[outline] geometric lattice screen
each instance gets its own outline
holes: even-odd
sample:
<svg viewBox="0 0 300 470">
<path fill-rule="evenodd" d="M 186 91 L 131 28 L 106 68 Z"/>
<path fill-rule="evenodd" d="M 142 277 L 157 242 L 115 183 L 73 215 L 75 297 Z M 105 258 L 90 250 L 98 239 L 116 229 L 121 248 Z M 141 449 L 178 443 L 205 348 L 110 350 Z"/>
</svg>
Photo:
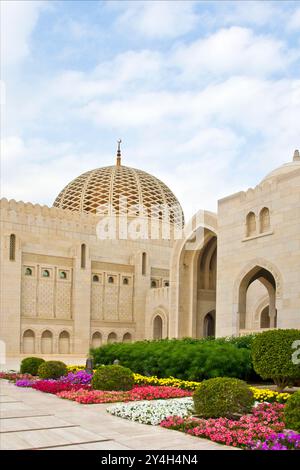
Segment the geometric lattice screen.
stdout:
<svg viewBox="0 0 300 470">
<path fill-rule="evenodd" d="M 146 216 L 153 215 L 162 220 L 164 216 L 162 209 L 166 206 L 169 210 L 169 222 L 180 225 L 184 222 L 182 209 L 177 199 L 172 192 L 165 184 L 155 177 L 143 171 L 120 165 L 104 167 L 86 172 L 73 180 L 61 191 L 55 200 L 53 206 L 78 212 L 104 213 L 108 213 L 108 208 L 112 206 L 116 214 L 124 213 L 124 208 L 120 207 L 120 196 L 126 197 L 127 201 L 127 213 L 132 214 L 133 207 L 140 211 L 143 206 Z"/>
</svg>

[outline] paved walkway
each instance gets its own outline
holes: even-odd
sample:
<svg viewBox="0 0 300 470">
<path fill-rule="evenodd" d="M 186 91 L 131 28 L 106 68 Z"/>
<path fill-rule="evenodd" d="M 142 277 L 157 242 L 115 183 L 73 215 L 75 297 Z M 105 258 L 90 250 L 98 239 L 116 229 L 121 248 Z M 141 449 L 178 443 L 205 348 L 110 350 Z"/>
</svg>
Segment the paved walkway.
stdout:
<svg viewBox="0 0 300 470">
<path fill-rule="evenodd" d="M 0 379 L 0 448 L 13 450 L 24 449 L 53 449 L 70 450 L 74 449 L 113 450 L 128 450 L 132 449 L 155 450 L 161 449 L 176 450 L 220 450 L 233 449 L 212 442 L 208 440 L 196 438 L 179 432 L 136 423 L 113 416 L 106 412 L 107 404 L 84 405 L 31 389 L 19 388 L 13 384 Z"/>
</svg>

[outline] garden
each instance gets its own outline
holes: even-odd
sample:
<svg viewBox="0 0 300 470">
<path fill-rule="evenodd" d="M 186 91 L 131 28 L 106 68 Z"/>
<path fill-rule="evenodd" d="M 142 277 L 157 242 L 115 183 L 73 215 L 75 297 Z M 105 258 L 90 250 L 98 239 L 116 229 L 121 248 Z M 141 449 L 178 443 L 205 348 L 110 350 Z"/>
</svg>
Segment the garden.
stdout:
<svg viewBox="0 0 300 470">
<path fill-rule="evenodd" d="M 300 364 L 292 360 L 294 342 L 300 340 L 299 330 L 272 330 L 248 337 L 196 340 L 191 339 L 175 340 L 147 341 L 128 344 L 111 344 L 90 351 L 95 365 L 92 371 L 79 366 L 68 366 L 59 361 L 45 361 L 41 358 L 31 357 L 23 359 L 19 372 L 1 372 L 0 378 L 11 381 L 18 387 L 31 388 L 41 392 L 53 394 L 62 399 L 74 401 L 81 405 L 110 404 L 107 410 L 111 415 L 145 424 L 154 425 L 246 450 L 300 450 L 300 391 L 296 391 L 300 381 Z"/>
</svg>

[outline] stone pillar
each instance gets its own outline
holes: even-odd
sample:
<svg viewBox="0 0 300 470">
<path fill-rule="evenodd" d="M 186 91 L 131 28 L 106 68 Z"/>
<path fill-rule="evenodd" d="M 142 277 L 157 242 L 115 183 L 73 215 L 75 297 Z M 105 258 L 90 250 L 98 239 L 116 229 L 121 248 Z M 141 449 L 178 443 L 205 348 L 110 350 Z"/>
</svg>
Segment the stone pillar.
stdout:
<svg viewBox="0 0 300 470">
<path fill-rule="evenodd" d="M 91 262 L 88 245 L 86 245 L 85 267 L 81 267 L 81 243 L 77 249 L 77 254 L 73 261 L 73 284 L 72 288 L 73 292 L 72 296 L 73 300 L 72 311 L 72 316 L 74 324 L 73 353 L 87 355 L 90 347 L 90 319 L 91 313 L 90 309 L 91 303 Z"/>
<path fill-rule="evenodd" d="M 10 233 L 4 233 L 1 238 L 0 259 L 1 268 L 0 273 L 0 340 L 4 342 L 7 356 L 19 355 L 21 351 L 21 330 L 20 326 L 21 322 L 21 282 L 22 260 L 21 241 L 17 232 L 12 232 L 16 235 L 15 252 L 15 256 L 14 260 L 9 260 L 10 237 Z"/>
</svg>

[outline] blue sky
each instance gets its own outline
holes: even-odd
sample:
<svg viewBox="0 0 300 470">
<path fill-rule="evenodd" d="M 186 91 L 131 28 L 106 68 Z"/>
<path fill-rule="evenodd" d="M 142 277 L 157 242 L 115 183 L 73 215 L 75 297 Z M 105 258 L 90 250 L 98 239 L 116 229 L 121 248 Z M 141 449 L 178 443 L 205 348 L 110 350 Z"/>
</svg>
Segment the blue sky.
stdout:
<svg viewBox="0 0 300 470">
<path fill-rule="evenodd" d="M 115 159 L 116 141 L 120 136 L 123 141 L 123 163 L 150 172 L 167 183 L 181 201 L 187 218 L 200 208 L 215 210 L 218 198 L 255 185 L 274 167 L 291 160 L 294 149 L 300 147 L 300 2 L 296 1 L 83 1 L 23 1 L 1 1 L 2 102 L 1 162 L 2 166 L 1 196 L 50 205 L 64 185 L 79 174 L 92 168 L 112 164 Z"/>
</svg>

